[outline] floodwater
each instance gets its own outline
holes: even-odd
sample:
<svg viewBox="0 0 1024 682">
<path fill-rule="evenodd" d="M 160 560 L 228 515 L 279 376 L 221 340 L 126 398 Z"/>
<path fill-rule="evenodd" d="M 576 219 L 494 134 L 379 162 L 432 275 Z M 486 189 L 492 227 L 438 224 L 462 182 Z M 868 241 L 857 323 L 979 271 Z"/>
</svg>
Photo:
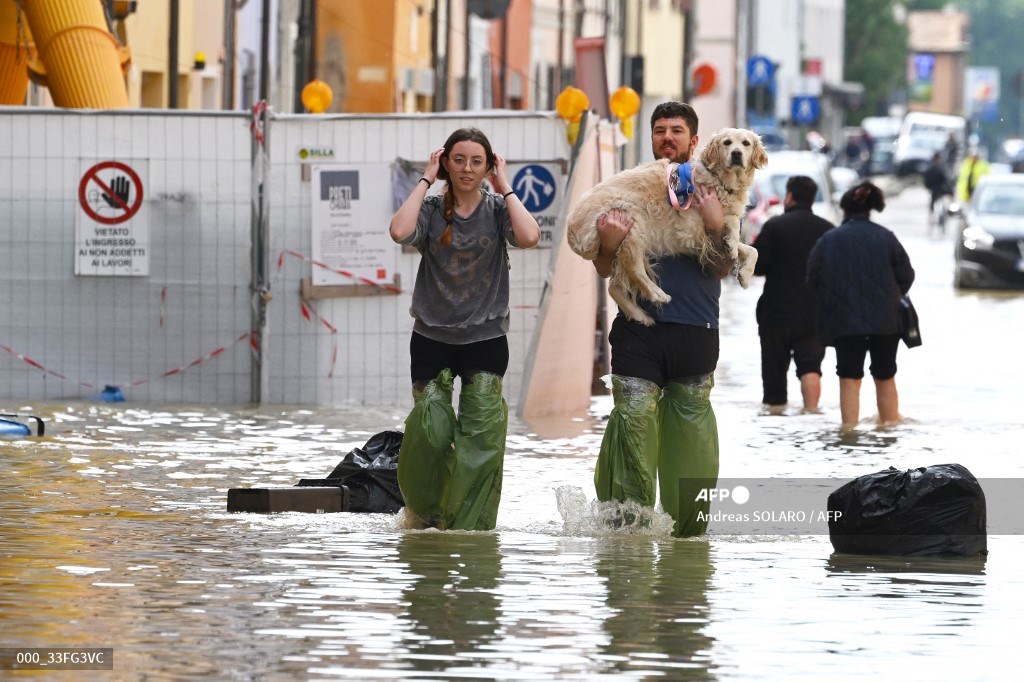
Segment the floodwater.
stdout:
<svg viewBox="0 0 1024 682">
<path fill-rule="evenodd" d="M 284 486 L 327 474 L 346 452 L 381 430 L 402 425 L 402 409 L 231 409 L 94 404 L 1 406 L 6 410 L 33 411 L 47 419 L 47 438 L 0 443 L 4 473 L 0 488 L 0 647 L 111 647 L 115 669 L 101 672 L 0 672 L 43 679 L 361 679 L 390 678 L 591 679 L 605 676 L 694 680 L 856 679 L 879 674 L 891 679 L 1019 680 L 1019 618 L 1024 609 L 1024 542 L 1020 534 L 990 535 L 988 559 L 905 559 L 835 556 L 826 535 L 747 536 L 715 532 L 698 539 L 673 539 L 658 521 L 635 533 L 607 530 L 593 505 L 592 471 L 610 400 L 598 396 L 586 415 L 510 425 L 503 499 L 496 532 L 470 533 L 408 530 L 401 515 L 227 514 L 227 488 Z M 848 479 L 877 470 L 959 462 L 980 478 L 1024 478 L 1019 394 L 1024 378 L 1019 339 L 1024 338 L 1024 293 L 956 293 L 952 288 L 952 243 L 924 235 L 925 192 L 909 188 L 879 217 L 904 241 L 919 275 L 912 294 L 921 317 L 924 346 L 900 351 L 898 382 L 904 422 L 882 430 L 874 425 L 873 388 L 865 380 L 861 426 L 853 433 L 841 434 L 833 354 L 827 355 L 822 415 L 760 416 L 759 351 L 753 313 L 760 286 L 725 288 L 721 361 L 713 397 L 721 430 L 722 477 L 791 477 Z M 790 400 L 800 394 L 792 378 Z"/>
</svg>

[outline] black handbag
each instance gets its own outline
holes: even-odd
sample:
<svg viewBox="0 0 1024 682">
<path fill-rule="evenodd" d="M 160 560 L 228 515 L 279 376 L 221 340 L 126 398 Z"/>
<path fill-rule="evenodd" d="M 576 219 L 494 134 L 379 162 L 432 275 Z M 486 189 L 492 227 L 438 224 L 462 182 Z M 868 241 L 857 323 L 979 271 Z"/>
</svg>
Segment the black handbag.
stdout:
<svg viewBox="0 0 1024 682">
<path fill-rule="evenodd" d="M 908 295 L 904 295 L 900 300 L 901 324 L 901 337 L 905 344 L 909 348 L 913 348 L 921 345 L 922 343 L 920 332 L 918 315 Z"/>
</svg>

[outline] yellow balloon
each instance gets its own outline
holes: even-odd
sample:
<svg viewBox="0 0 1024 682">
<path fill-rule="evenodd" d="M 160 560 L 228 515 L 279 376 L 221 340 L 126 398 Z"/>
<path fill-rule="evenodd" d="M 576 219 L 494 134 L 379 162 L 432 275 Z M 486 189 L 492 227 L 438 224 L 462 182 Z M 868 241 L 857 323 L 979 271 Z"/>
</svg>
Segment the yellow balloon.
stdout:
<svg viewBox="0 0 1024 682">
<path fill-rule="evenodd" d="M 581 119 L 582 112 L 589 108 L 589 99 L 586 94 L 581 90 L 572 86 L 567 86 L 560 94 L 556 100 L 556 110 L 560 117 L 571 122 L 577 122 Z"/>
<path fill-rule="evenodd" d="M 638 112 L 640 108 L 640 99 L 636 91 L 627 86 L 621 86 L 610 96 L 609 103 L 610 110 L 619 120 L 624 120 L 632 116 Z"/>
<path fill-rule="evenodd" d="M 301 99 L 304 106 L 310 113 L 317 114 L 322 113 L 328 109 L 333 99 L 333 94 L 332 90 L 328 84 L 318 79 L 314 79 L 304 86 L 301 93 Z"/>
</svg>

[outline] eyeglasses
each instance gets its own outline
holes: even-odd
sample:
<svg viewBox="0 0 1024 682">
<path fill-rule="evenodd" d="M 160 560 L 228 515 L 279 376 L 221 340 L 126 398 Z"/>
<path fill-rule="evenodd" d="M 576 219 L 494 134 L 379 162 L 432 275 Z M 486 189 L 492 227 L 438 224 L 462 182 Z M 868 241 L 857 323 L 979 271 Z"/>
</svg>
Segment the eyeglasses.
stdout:
<svg viewBox="0 0 1024 682">
<path fill-rule="evenodd" d="M 448 157 L 449 164 L 452 165 L 455 169 L 460 170 L 467 168 L 471 168 L 474 170 L 479 170 L 485 166 L 485 160 L 479 157 L 467 158 L 460 156 Z"/>
</svg>

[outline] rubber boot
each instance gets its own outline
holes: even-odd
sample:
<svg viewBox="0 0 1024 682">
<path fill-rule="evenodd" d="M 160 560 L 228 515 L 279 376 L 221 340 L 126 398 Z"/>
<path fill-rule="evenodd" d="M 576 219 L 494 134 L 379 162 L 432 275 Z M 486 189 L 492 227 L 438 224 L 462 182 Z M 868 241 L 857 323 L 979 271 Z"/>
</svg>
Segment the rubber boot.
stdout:
<svg viewBox="0 0 1024 682">
<path fill-rule="evenodd" d="M 700 490 L 717 487 L 719 466 L 719 446 L 717 422 L 710 400 L 710 394 L 714 384 L 713 374 L 708 374 L 669 382 L 659 406 L 661 433 L 661 452 L 658 465 L 660 494 L 663 508 L 675 520 L 674 535 L 685 538 L 706 533 L 710 503 L 707 499 L 697 500 Z"/>
<path fill-rule="evenodd" d="M 444 369 L 437 377 L 429 382 L 421 389 L 414 387 L 413 395 L 415 403 L 405 422 L 406 426 L 399 454 L 397 476 L 399 485 L 406 507 L 417 515 L 429 526 L 437 526 L 441 515 L 441 501 L 447 479 L 453 444 L 456 418 L 452 407 L 453 377 L 450 369 Z"/>
<path fill-rule="evenodd" d="M 659 443 L 659 425 L 657 409 L 661 388 L 649 380 L 612 375 L 612 383 L 614 406 L 609 418 L 598 458 L 595 474 L 596 495 L 599 501 L 617 500 L 621 501 L 632 500 L 646 507 L 654 507 L 656 500 L 656 483 Z"/>
<path fill-rule="evenodd" d="M 477 530 L 490 530 L 495 528 L 502 483 L 502 472 L 508 421 L 508 407 L 502 395 L 502 377 L 492 373 L 476 372 L 467 383 L 464 377 L 459 403 L 459 417 L 455 427 L 454 456 L 450 461 L 447 486 L 441 501 L 442 510 L 440 527 L 444 529 Z"/>
</svg>

